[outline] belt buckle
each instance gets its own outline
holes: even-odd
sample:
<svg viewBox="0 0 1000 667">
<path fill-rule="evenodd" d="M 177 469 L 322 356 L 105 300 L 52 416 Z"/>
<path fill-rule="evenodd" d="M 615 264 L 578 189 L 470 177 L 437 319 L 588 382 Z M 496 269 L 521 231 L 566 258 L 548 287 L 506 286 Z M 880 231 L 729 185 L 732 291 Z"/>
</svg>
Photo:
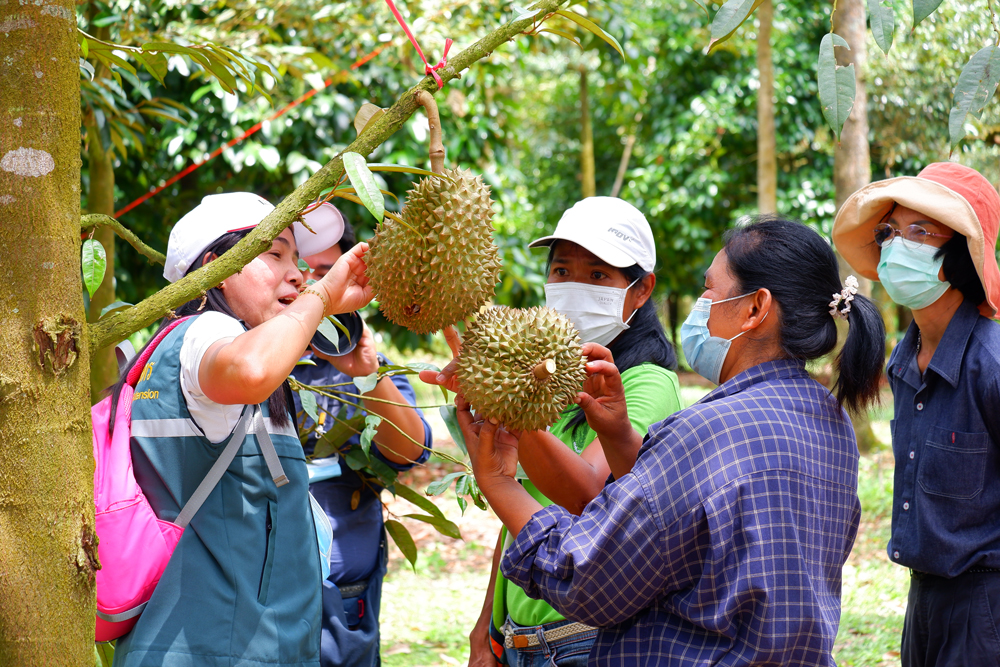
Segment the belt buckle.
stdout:
<svg viewBox="0 0 1000 667">
<path fill-rule="evenodd" d="M 513 635 L 512 640 L 513 648 L 520 649 L 528 648 L 530 644 L 529 637 L 528 635 Z"/>
</svg>

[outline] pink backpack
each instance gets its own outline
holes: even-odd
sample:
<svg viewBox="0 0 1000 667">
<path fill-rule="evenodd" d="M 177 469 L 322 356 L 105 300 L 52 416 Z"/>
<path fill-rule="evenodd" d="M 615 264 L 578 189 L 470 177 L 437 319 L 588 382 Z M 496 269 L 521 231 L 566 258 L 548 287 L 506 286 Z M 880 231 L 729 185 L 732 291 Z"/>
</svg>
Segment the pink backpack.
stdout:
<svg viewBox="0 0 1000 667">
<path fill-rule="evenodd" d="M 136 384 L 150 356 L 164 337 L 187 317 L 170 322 L 147 346 L 127 376 L 127 381 L 120 392 L 115 414 L 115 428 L 112 438 L 108 435 L 111 404 L 110 396 L 92 407 L 95 467 L 94 480 L 95 521 L 101 567 L 96 574 L 97 615 L 96 624 L 96 641 L 107 641 L 118 638 L 131 630 L 152 594 L 186 526 L 221 478 L 241 446 L 251 421 L 263 449 L 271 444 L 256 406 L 248 406 L 219 458 L 172 523 L 158 519 L 134 477 L 130 449 L 132 401 Z"/>
</svg>

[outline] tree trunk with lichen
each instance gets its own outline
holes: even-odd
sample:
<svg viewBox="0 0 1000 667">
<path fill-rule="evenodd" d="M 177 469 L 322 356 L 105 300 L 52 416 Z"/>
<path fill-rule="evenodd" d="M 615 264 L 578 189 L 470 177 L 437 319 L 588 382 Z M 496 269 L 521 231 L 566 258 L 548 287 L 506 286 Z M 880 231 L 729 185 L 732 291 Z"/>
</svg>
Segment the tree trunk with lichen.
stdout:
<svg viewBox="0 0 1000 667">
<path fill-rule="evenodd" d="M 0 666 L 93 665 L 95 541 L 92 492 L 93 468 L 89 391 L 89 354 L 82 338 L 85 316 L 80 288 L 80 92 L 74 3 L 64 0 L 47 3 L 0 3 L 0 180 L 0 391 Z"/>
<path fill-rule="evenodd" d="M 834 179 L 836 192 L 836 206 L 838 211 L 850 195 L 870 182 L 871 176 L 865 77 L 866 59 L 866 11 L 864 0 L 840 0 L 833 18 L 834 31 L 846 40 L 851 49 L 836 48 L 838 65 L 845 66 L 854 63 L 856 82 L 855 103 L 841 134 L 840 142 L 835 149 Z M 859 450 L 864 453 L 872 450 L 878 443 L 872 430 L 869 414 L 863 413 L 852 415 Z M 871 281 L 859 277 L 859 291 L 866 296 L 871 296 Z M 841 260 L 841 278 L 851 273 L 850 267 Z"/>
</svg>

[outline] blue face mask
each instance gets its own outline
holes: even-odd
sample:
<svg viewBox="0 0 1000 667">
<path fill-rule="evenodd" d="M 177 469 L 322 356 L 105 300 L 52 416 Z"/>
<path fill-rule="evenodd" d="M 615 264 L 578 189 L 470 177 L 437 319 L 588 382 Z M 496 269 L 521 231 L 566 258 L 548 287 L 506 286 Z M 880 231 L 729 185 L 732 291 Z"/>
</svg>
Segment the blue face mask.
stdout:
<svg viewBox="0 0 1000 667">
<path fill-rule="evenodd" d="M 894 237 L 886 246 L 882 247 L 880 259 L 877 269 L 879 279 L 889 296 L 895 303 L 914 309 L 922 309 L 936 302 L 950 287 L 950 283 L 941 281 L 938 277 L 944 258 L 933 258 L 939 248 L 923 245 L 912 247 L 905 243 L 902 238 Z"/>
<path fill-rule="evenodd" d="M 693 370 L 715 384 L 719 384 L 721 370 L 733 340 L 747 332 L 744 331 L 729 339 L 711 336 L 707 325 L 713 305 L 743 298 L 755 294 L 752 292 L 747 294 L 713 302 L 710 298 L 699 298 L 680 329 L 681 341 L 686 360 Z"/>
</svg>

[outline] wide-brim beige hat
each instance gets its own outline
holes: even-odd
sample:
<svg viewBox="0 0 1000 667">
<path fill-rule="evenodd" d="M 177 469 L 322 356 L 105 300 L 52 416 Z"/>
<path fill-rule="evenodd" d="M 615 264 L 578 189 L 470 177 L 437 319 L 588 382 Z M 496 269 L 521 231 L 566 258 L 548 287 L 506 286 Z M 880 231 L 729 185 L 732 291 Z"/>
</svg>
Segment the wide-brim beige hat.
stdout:
<svg viewBox="0 0 1000 667">
<path fill-rule="evenodd" d="M 910 208 L 949 227 L 967 238 L 969 250 L 986 295 L 986 301 L 979 306 L 984 315 L 994 318 L 1000 305 L 1000 275 L 995 252 L 998 227 L 1000 223 L 1000 196 L 990 182 L 977 171 L 956 163 L 936 163 L 928 166 L 915 177 L 900 177 L 874 182 L 856 191 L 842 206 L 836 217 L 833 230 L 833 241 L 840 254 L 856 272 L 869 279 L 879 281 L 877 270 L 881 250 L 874 240 L 874 228 L 886 215 L 894 203 Z"/>
</svg>

